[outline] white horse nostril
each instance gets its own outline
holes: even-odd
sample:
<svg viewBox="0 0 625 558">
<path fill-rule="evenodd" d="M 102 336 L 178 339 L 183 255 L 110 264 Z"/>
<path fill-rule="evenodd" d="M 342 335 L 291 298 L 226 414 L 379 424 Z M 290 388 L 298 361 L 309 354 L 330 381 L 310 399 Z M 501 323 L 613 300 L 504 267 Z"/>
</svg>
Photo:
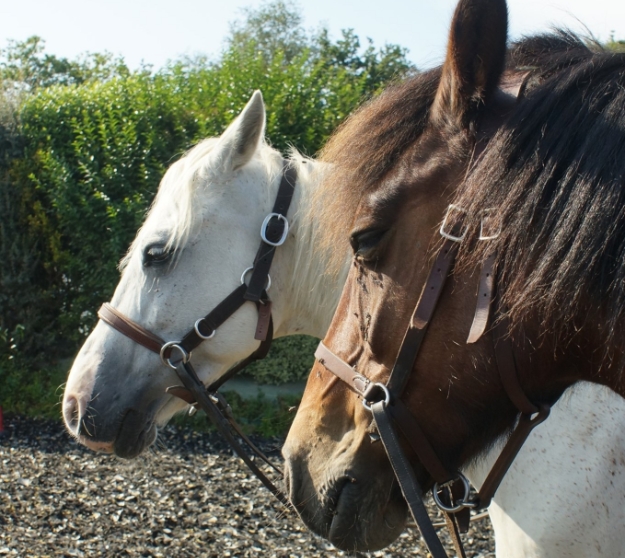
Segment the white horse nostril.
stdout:
<svg viewBox="0 0 625 558">
<path fill-rule="evenodd" d="M 80 413 L 80 405 L 75 396 L 68 396 L 65 401 L 63 407 L 63 414 L 66 425 L 68 429 L 74 436 L 78 436 L 81 418 Z"/>
</svg>

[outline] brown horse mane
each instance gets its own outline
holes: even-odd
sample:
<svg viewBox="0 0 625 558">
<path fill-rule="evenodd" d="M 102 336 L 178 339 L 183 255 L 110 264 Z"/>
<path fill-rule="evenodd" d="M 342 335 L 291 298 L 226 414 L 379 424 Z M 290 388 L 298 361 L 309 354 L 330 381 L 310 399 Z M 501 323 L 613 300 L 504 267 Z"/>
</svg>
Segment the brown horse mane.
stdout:
<svg viewBox="0 0 625 558">
<path fill-rule="evenodd" d="M 511 65 L 531 70 L 527 90 L 510 117 L 490 141 L 483 155 L 459 190 L 456 202 L 472 216 L 473 239 L 478 228 L 481 209 L 492 208 L 501 226 L 501 237 L 491 242 L 468 243 L 461 252 L 460 264 L 477 266 L 487 250 L 498 250 L 499 288 L 512 319 L 518 323 L 531 312 L 538 316 L 545 331 L 561 336 L 585 325 L 600 333 L 607 349 L 625 315 L 625 55 L 593 48 L 571 33 L 560 31 L 554 34 L 527 39 L 513 47 L 509 56 Z"/>
<path fill-rule="evenodd" d="M 625 64 L 625 54 L 610 53 L 568 31 L 558 30 L 553 33 L 525 38 L 508 49 L 507 68 L 529 72 L 524 96 L 474 165 L 466 182 L 459 188 L 456 202 L 474 216 L 473 233 L 478 229 L 480 210 L 493 207 L 502 224 L 502 235 L 491 243 L 468 243 L 460 255 L 460 265 L 476 265 L 483 259 L 485 250 L 497 247 L 503 300 L 515 322 L 531 311 L 540 313 L 546 330 L 558 332 L 570 326 L 579 327 L 580 301 L 591 299 L 599 313 L 591 316 L 609 340 L 625 312 Z M 322 160 L 336 165 L 315 194 L 309 217 L 317 222 L 318 242 L 334 255 L 335 270 L 344 262 L 355 210 L 362 196 L 372 191 L 410 149 L 429 124 L 430 110 L 440 78 L 440 67 L 394 85 L 365 104 L 341 125 L 321 153 Z"/>
<path fill-rule="evenodd" d="M 394 168 L 422 133 L 428 123 L 430 109 L 440 78 L 440 68 L 414 76 L 403 82 L 394 84 L 352 114 L 336 131 L 322 150 L 320 156 L 323 161 L 334 165 L 332 172 L 328 173 L 316 192 L 310 207 L 308 218 L 317 223 L 317 240 L 321 249 L 328 251 L 331 264 L 331 271 L 338 272 L 344 263 L 354 212 L 362 196 L 374 189 L 388 172 Z"/>
</svg>

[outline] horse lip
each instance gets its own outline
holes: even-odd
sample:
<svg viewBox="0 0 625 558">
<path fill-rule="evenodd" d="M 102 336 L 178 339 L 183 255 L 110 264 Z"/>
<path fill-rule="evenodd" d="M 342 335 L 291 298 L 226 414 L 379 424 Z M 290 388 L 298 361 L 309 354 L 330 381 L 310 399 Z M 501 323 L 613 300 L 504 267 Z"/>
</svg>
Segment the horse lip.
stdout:
<svg viewBox="0 0 625 558">
<path fill-rule="evenodd" d="M 336 524 L 339 519 L 341 498 L 347 485 L 356 481 L 353 477 L 346 475 L 337 479 L 330 489 L 327 496 L 327 504 L 325 514 L 324 514 L 327 520 L 326 526 L 328 539 L 333 542 L 334 537 L 331 535 L 337 526 Z"/>
<path fill-rule="evenodd" d="M 97 452 L 109 453 L 113 453 L 113 442 L 109 442 L 97 441 L 92 440 L 87 437 L 81 435 L 77 438 L 79 443 L 85 446 L 91 450 Z"/>
<path fill-rule="evenodd" d="M 338 496 L 327 509 L 327 514 L 331 512 L 332 516 L 326 527 L 324 536 L 337 548 L 347 551 L 373 551 L 381 549 L 391 543 L 399 534 L 406 521 L 391 522 L 386 510 L 391 503 L 390 499 L 383 505 L 382 518 L 386 531 L 398 533 L 391 537 L 384 537 L 370 547 L 371 541 L 361 532 L 354 532 L 354 518 L 359 506 L 353 499 L 353 491 L 358 491 L 361 487 L 355 485 L 358 479 L 348 476 L 338 480 L 332 491 Z M 399 491 L 399 485 L 395 480 L 392 492 Z M 351 495 L 345 493 L 352 491 Z M 404 502 L 402 497 L 400 502 Z"/>
<path fill-rule="evenodd" d="M 132 459 L 138 456 L 155 441 L 157 434 L 157 429 L 152 416 L 146 417 L 145 413 L 139 413 L 131 409 L 125 413 L 120 423 L 119 429 L 113 443 L 113 451 L 119 458 Z"/>
</svg>

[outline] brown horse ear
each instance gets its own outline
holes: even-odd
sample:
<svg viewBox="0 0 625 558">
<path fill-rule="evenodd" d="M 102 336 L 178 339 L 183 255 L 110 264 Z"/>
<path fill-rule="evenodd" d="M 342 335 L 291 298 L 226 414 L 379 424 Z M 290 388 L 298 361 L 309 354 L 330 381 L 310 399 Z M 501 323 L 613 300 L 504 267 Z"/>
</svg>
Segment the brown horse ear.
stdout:
<svg viewBox="0 0 625 558">
<path fill-rule="evenodd" d="M 431 118 L 434 123 L 441 126 L 452 126 L 466 129 L 472 125 L 479 113 L 479 109 L 486 103 L 494 92 L 505 65 L 507 37 L 507 8 L 505 0 L 460 0 L 456 8 L 450 30 L 446 59 L 443 65 L 441 80 L 432 109 Z"/>
</svg>

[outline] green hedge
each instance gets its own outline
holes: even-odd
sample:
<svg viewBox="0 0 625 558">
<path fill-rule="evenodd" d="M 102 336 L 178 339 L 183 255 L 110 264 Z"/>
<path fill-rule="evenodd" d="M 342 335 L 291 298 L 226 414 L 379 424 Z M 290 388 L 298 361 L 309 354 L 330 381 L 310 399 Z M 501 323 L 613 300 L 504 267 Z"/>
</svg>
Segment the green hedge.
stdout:
<svg viewBox="0 0 625 558">
<path fill-rule="evenodd" d="M 286 154 L 292 144 L 307 154 L 315 154 L 331 132 L 360 100 L 375 93 L 392 72 L 409 68 L 401 51 L 384 50 L 377 54 L 369 47 L 366 58 L 344 57 L 345 52 L 354 55 L 359 45 L 354 33 L 346 33 L 343 43 L 325 42 L 313 52 L 308 46 L 288 62 L 279 50 L 267 59 L 253 41 L 236 45 L 224 52 L 218 63 L 177 63 L 156 74 L 142 72 L 119 75 L 103 82 L 90 80 L 78 85 L 57 85 L 35 90 L 26 95 L 17 115 L 21 126 L 11 129 L 11 143 L 3 142 L 3 129 L 0 122 L 0 212 L 3 224 L 0 230 L 0 258 L 10 264 L 0 268 L 0 364 L 10 358 L 46 365 L 55 359 L 72 356 L 94 324 L 96 308 L 110 298 L 118 280 L 117 266 L 142 221 L 166 168 L 199 140 L 220 134 L 246 103 L 255 89 L 262 90 L 268 110 L 267 136 L 274 146 Z M 314 340 L 290 339 L 276 342 L 272 361 L 255 365 L 252 373 L 262 381 L 280 382 L 303 377 L 309 367 Z"/>
</svg>

